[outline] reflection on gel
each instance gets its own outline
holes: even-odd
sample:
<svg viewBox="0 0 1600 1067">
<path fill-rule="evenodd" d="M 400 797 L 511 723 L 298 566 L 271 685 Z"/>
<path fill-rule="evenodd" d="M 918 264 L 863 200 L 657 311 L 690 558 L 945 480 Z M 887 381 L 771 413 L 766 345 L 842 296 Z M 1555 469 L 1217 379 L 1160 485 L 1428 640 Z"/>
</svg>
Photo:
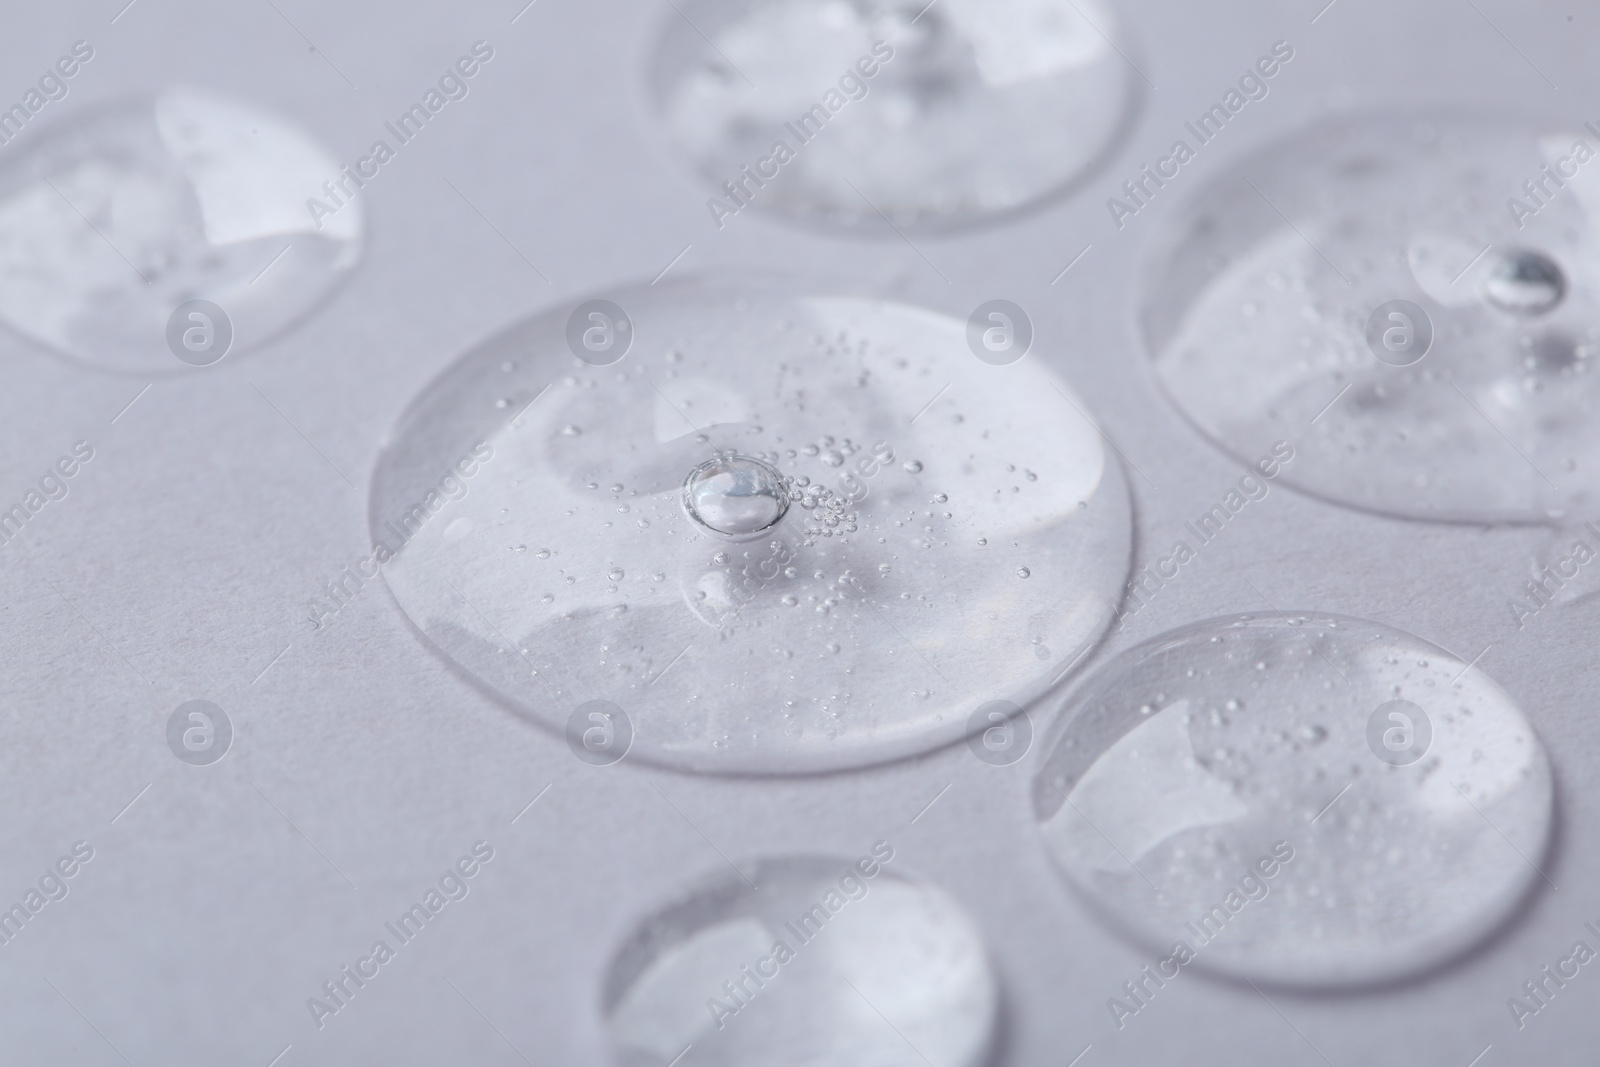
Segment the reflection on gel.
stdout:
<svg viewBox="0 0 1600 1067">
<path fill-rule="evenodd" d="M 1375 623 L 1324 615 L 1217 618 L 1157 637 L 1114 658 L 1085 679 L 1067 703 L 1032 792 L 1047 849 L 1075 889 L 1118 927 L 1164 959 L 1182 942 L 1196 967 L 1253 981 L 1308 988 L 1330 988 L 1388 981 L 1424 971 L 1482 942 L 1536 885 L 1552 822 L 1552 774 L 1543 748 L 1514 701 L 1481 671 L 1425 641 Z"/>
<path fill-rule="evenodd" d="M 626 710 L 636 727 L 630 758 L 719 773 L 803 773 L 878 763 L 962 740 L 974 709 L 995 700 L 1026 707 L 1059 681 L 1108 626 L 1128 570 L 1132 515 L 1123 474 L 1078 401 L 1040 359 L 995 368 L 971 356 L 964 320 L 886 301 L 796 294 L 777 284 L 712 281 L 664 282 L 606 295 L 631 320 L 636 340 L 618 363 L 595 367 L 567 344 L 568 307 L 553 308 L 472 350 L 423 393 L 399 425 L 378 466 L 370 508 L 373 534 L 398 552 L 382 569 L 400 605 L 436 648 L 516 710 L 555 729 L 585 701 L 607 700 Z"/>
</svg>

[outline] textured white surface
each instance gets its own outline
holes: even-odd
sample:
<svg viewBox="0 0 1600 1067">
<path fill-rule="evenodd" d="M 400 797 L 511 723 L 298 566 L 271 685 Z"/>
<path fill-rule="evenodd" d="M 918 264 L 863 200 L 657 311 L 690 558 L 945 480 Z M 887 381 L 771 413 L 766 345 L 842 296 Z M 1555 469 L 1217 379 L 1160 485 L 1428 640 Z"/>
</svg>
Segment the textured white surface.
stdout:
<svg viewBox="0 0 1600 1067">
<path fill-rule="evenodd" d="M 0 335 L 0 501 L 8 508 L 81 438 L 95 457 L 1 554 L 0 900 L 19 899 L 80 838 L 96 855 L 0 955 L 0 1027 L 8 1064 L 262 1064 L 355 1064 L 601 1063 L 597 984 L 615 941 L 671 891 L 738 856 L 791 851 L 851 855 L 883 837 L 908 873 L 939 883 L 972 913 L 990 941 L 1008 1000 L 1004 1066 L 1109 1064 L 1468 1064 L 1571 1063 L 1593 1057 L 1590 967 L 1518 1033 L 1504 1002 L 1600 919 L 1600 814 L 1592 783 L 1600 603 L 1543 608 L 1519 630 L 1508 608 L 1545 539 L 1539 532 L 1416 525 L 1329 506 L 1275 485 L 1091 658 L 1200 617 L 1266 607 L 1313 608 L 1378 620 L 1472 658 L 1517 698 L 1551 753 L 1557 785 L 1557 843 L 1526 913 L 1480 951 L 1426 981 L 1325 1001 L 1186 976 L 1117 1031 L 1104 1002 L 1147 961 L 1068 893 L 1050 867 L 1030 817 L 1026 784 L 1040 751 L 1008 769 L 979 763 L 963 745 L 867 772 L 789 781 L 708 780 L 635 766 L 587 767 L 558 739 L 492 703 L 424 647 L 379 584 L 313 634 L 305 602 L 369 550 L 366 487 L 380 444 L 405 403 L 468 345 L 529 312 L 628 280 L 650 280 L 690 245 L 675 270 L 780 265 L 957 313 L 1001 295 L 1033 314 L 1036 347 L 1085 397 L 1131 463 L 1141 566 L 1158 557 L 1241 473 L 1188 426 L 1151 381 L 1134 329 L 1141 258 L 1200 177 L 1335 106 L 1418 101 L 1524 106 L 1566 121 L 1594 118 L 1596 9 L 1492 0 L 1390 4 L 1367 0 L 1301 3 L 1131 4 L 1126 19 L 1143 46 L 1129 54 L 1157 87 L 1110 163 L 1076 196 L 995 226 L 905 245 L 816 235 L 749 212 L 713 228 L 702 187 L 667 151 L 642 86 L 645 55 L 673 7 L 655 2 L 540 0 L 511 25 L 521 2 L 328 6 L 297 0 L 222 5 L 140 0 L 111 25 L 118 2 L 13 9 L 0 42 L 0 98 L 10 101 L 79 37 L 98 55 L 22 137 L 89 103 L 179 80 L 223 89 L 300 121 L 340 158 L 354 158 L 480 37 L 497 50 L 470 87 L 367 186 L 367 261 L 331 305 L 286 339 L 198 375 L 162 377 L 114 422 L 150 379 L 87 372 Z M 1119 233 L 1103 203 L 1280 37 L 1294 42 L 1295 61 Z M 470 888 L 318 1032 L 304 1004 L 481 838 L 495 848 Z M 229 711 L 235 748 L 208 769 L 174 760 L 162 731 L 176 705 L 203 696 Z"/>
</svg>

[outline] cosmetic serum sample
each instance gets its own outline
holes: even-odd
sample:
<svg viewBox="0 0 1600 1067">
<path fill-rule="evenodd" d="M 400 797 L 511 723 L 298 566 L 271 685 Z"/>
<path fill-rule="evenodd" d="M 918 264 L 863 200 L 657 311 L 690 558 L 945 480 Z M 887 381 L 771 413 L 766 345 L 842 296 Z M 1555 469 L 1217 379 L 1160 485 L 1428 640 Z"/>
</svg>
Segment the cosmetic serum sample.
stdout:
<svg viewBox="0 0 1600 1067">
<path fill-rule="evenodd" d="M 1253 455 L 1264 441 L 1291 440 L 1298 454 L 1283 480 L 1329 500 L 1396 516 L 1460 522 L 1558 522 L 1591 516 L 1600 495 L 1600 347 L 1600 165 L 1589 160 L 1600 137 L 1589 131 L 1504 120 L 1433 115 L 1341 118 L 1271 147 L 1211 183 L 1191 202 L 1166 246 L 1152 258 L 1142 319 L 1157 373 L 1173 400 L 1201 430 L 1238 457 Z"/>
<path fill-rule="evenodd" d="M 855 0 L 747 0 L 739 3 L 690 3 L 668 23 L 652 69 L 652 88 L 672 138 L 714 190 L 706 208 L 720 227 L 752 203 L 824 223 L 873 226 L 892 236 L 890 226 L 967 220 L 1025 205 L 1075 182 L 1099 159 L 1131 117 L 1138 75 L 1122 53 L 1128 50 L 1113 7 L 1103 0 L 951 0 L 878 4 Z"/>
<path fill-rule="evenodd" d="M 1191 967 L 1287 986 L 1330 988 L 1388 981 L 1425 971 L 1485 940 L 1533 889 L 1548 886 L 1540 867 L 1552 826 L 1552 775 L 1542 745 L 1512 698 L 1475 667 L 1426 642 L 1379 624 L 1327 615 L 1269 615 L 1216 619 L 1168 633 L 1121 654 L 1084 679 L 1070 696 L 1032 792 L 1046 847 L 1076 892 L 1149 952 L 1153 977 L 1119 1002 L 1130 1011 Z"/>
<path fill-rule="evenodd" d="M 916 1063 L 936 1067 L 983 1067 L 993 1045 L 1000 991 L 979 932 L 957 903 L 937 888 L 890 873 L 880 860 L 894 849 L 879 841 L 874 852 L 855 861 L 802 857 L 763 860 L 703 885 L 645 920 L 618 952 L 609 970 L 602 1004 L 618 1067 L 658 1067 L 677 1058 L 678 1067 L 737 1067 L 757 1063 L 781 1067 L 861 1067 Z"/>
<path fill-rule="evenodd" d="M 28 130 L 0 163 L 0 323 L 58 354 L 105 369 L 149 373 L 203 366 L 269 341 L 305 317 L 349 274 L 359 259 L 363 228 L 361 199 L 327 191 L 324 184 L 342 181 L 347 191 L 356 190 L 333 157 L 296 125 L 272 113 L 208 90 L 175 87 L 146 98 L 97 106 L 52 126 Z M 308 209 L 311 200 L 340 205 L 330 213 Z"/>
<path fill-rule="evenodd" d="M 440 651 L 518 711 L 557 730 L 598 759 L 627 739 L 627 752 L 650 761 L 718 773 L 808 772 L 882 762 L 962 739 L 974 709 L 994 700 L 1025 707 L 1059 681 L 1108 626 L 1129 566 L 1132 515 L 1125 480 L 1080 400 L 1034 356 L 1000 367 L 974 358 L 962 320 L 899 304 L 857 298 L 797 295 L 781 283 L 693 280 L 642 287 L 537 316 L 474 348 L 426 390 L 403 418 L 377 467 L 371 503 L 372 536 L 394 557 L 381 565 L 401 608 Z"/>
</svg>

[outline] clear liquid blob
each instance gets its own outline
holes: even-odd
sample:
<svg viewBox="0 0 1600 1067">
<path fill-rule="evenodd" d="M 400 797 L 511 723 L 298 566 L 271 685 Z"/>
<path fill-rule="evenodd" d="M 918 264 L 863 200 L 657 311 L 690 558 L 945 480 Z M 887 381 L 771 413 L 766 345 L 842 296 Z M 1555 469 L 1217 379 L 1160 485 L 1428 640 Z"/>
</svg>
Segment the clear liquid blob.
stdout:
<svg viewBox="0 0 1600 1067">
<path fill-rule="evenodd" d="M 882 215 L 898 226 L 941 221 L 961 222 L 1026 205 L 1072 184 L 1093 166 L 1128 122 L 1136 102 L 1135 72 L 1112 42 L 1122 36 L 1108 0 L 955 0 L 872 3 L 867 0 L 695 0 L 669 21 L 652 69 L 653 89 L 672 137 L 733 215 L 750 202 L 824 223 L 872 226 L 892 235 Z"/>
<path fill-rule="evenodd" d="M 1552 774 L 1542 746 L 1513 700 L 1477 668 L 1422 640 L 1378 624 L 1320 615 L 1288 616 L 1218 618 L 1163 635 L 1106 662 L 1071 694 L 1032 791 L 1047 849 L 1077 891 L 1122 930 L 1165 959 L 1183 942 L 1195 967 L 1249 980 L 1310 989 L 1390 981 L 1422 972 L 1484 940 L 1543 879 L 1538 869 L 1552 828 Z"/>
<path fill-rule="evenodd" d="M 571 308 L 554 308 L 476 347 L 431 385 L 403 417 L 376 469 L 370 513 L 373 536 L 398 554 L 382 570 L 402 609 L 443 654 L 522 714 L 562 731 L 574 709 L 592 700 L 611 701 L 631 720 L 629 758 L 715 773 L 806 773 L 883 762 L 961 740 L 974 709 L 997 699 L 1025 707 L 1052 687 L 1108 627 L 1130 564 L 1132 512 L 1122 471 L 1068 389 L 1036 357 L 997 369 L 971 355 L 964 321 L 895 302 L 795 295 L 781 283 L 685 280 L 607 294 L 630 318 L 636 335 L 626 359 L 601 368 L 574 357 L 564 329 Z M 686 508 L 685 483 L 695 470 L 701 519 Z M 787 510 L 774 497 L 773 476 L 788 489 Z"/>
<path fill-rule="evenodd" d="M 863 869 L 850 860 L 798 856 L 744 865 L 747 881 L 732 873 L 703 885 L 647 919 L 619 950 L 607 974 L 602 1004 L 617 1067 L 661 1067 L 682 1054 L 677 1067 L 871 1067 L 913 1063 L 937 1067 L 983 1067 L 993 1048 L 1000 994 L 981 936 L 959 905 L 937 888 L 902 878 L 865 856 Z"/>
<path fill-rule="evenodd" d="M 298 127 L 271 113 L 207 90 L 175 86 L 151 97 L 98 106 L 45 128 L 25 130 L 0 163 L 0 322 L 57 353 L 105 369 L 140 373 L 180 370 L 259 346 L 307 315 L 349 274 L 361 255 L 362 204 L 348 200 L 332 215 L 311 216 L 307 199 L 328 197 L 322 183 L 341 177 L 339 163 Z M 180 307 L 198 299 L 219 307 L 227 320 L 186 318 L 171 334 L 180 339 L 188 328 L 191 345 L 180 357 L 169 340 L 169 324 Z"/>
<path fill-rule="evenodd" d="M 1401 517 L 1475 523 L 1546 522 L 1594 512 L 1600 493 L 1600 163 L 1577 166 L 1575 145 L 1594 140 L 1587 133 L 1484 118 L 1372 116 L 1329 121 L 1250 157 L 1200 191 L 1151 265 L 1142 322 L 1158 376 L 1172 399 L 1200 429 L 1240 459 L 1252 460 L 1275 441 L 1289 441 L 1296 453 L 1279 478 L 1305 491 L 1350 506 Z M 1575 171 L 1570 178 L 1546 177 L 1546 167 Z"/>
</svg>

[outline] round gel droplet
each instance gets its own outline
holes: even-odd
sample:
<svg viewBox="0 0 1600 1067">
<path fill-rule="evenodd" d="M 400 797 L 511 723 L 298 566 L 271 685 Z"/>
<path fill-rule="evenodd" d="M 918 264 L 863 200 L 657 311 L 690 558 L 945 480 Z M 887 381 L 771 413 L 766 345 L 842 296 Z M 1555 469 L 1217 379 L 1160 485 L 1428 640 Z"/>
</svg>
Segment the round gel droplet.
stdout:
<svg viewBox="0 0 1600 1067">
<path fill-rule="evenodd" d="M 684 487 L 684 506 L 691 519 L 712 532 L 743 538 L 756 535 L 774 527 L 787 512 L 790 500 L 782 475 L 768 463 L 746 456 L 730 454 L 711 459 L 695 467 L 689 474 Z"/>
<path fill-rule="evenodd" d="M 1195 952 L 1195 966 L 1251 981 L 1319 989 L 1388 982 L 1427 970 L 1487 939 L 1536 882 L 1552 825 L 1553 781 L 1544 749 L 1514 701 L 1481 671 L 1425 641 L 1379 624 L 1323 615 L 1211 619 L 1154 639 L 1115 657 L 1082 682 L 1065 707 L 1032 792 L 1046 847 L 1078 892 L 1151 951 L 1166 953 L 1181 939 Z"/>
<path fill-rule="evenodd" d="M 668 130 L 716 193 L 712 211 L 723 226 L 749 202 L 817 222 L 871 227 L 887 236 L 910 224 L 967 221 L 1036 202 L 1082 178 L 1109 147 L 1136 105 L 1135 73 L 1119 53 L 1130 47 L 1113 5 L 1105 0 L 1056 3 L 1033 0 L 891 0 L 887 5 L 859 0 L 690 0 L 681 19 L 667 20 L 650 76 Z"/>
<path fill-rule="evenodd" d="M 101 368 L 144 373 L 203 366 L 266 342 L 291 327 L 323 302 L 359 260 L 363 229 L 363 202 L 324 190 L 324 183 L 341 179 L 340 163 L 301 128 L 270 112 L 212 91 L 176 86 L 149 98 L 95 106 L 11 145 L 0 168 L 0 320 L 53 351 Z"/>
<path fill-rule="evenodd" d="M 1202 431 L 1243 462 L 1286 484 L 1346 505 L 1401 517 L 1469 523 L 1539 523 L 1600 509 L 1600 375 L 1594 354 L 1600 341 L 1600 208 L 1579 181 L 1538 203 L 1517 191 L 1587 134 L 1537 124 L 1455 115 L 1369 115 L 1333 120 L 1264 149 L 1202 188 L 1151 258 L 1141 320 L 1157 374 L 1173 401 Z"/>
<path fill-rule="evenodd" d="M 993 1050 L 1000 1002 L 1000 988 L 978 930 L 959 905 L 941 890 L 883 869 L 865 884 L 852 859 L 798 857 L 761 860 L 703 883 L 644 920 L 616 952 L 605 978 L 601 1004 L 617 1067 L 668 1063 L 681 1055 L 683 1067 L 748 1067 L 752 1064 L 805 1064 L 873 1067 L 910 1061 L 930 1067 L 983 1067 Z M 724 1005 L 727 1015 L 707 1010 L 711 1003 Z M 754 994 L 731 997 L 740 984 Z M 763 975 L 759 989 L 746 975 Z"/>
<path fill-rule="evenodd" d="M 1075 396 L 1042 359 L 1014 364 L 1002 381 L 969 353 L 965 320 L 890 301 L 799 294 L 780 283 L 710 278 L 611 291 L 637 331 L 626 372 L 574 364 L 564 336 L 570 307 L 554 307 L 473 349 L 423 392 L 396 427 L 376 469 L 370 509 L 372 535 L 396 552 L 383 571 L 398 603 L 437 650 L 519 713 L 558 730 L 585 701 L 609 700 L 640 723 L 627 758 L 716 774 L 811 773 L 885 762 L 962 740 L 974 708 L 999 699 L 1026 708 L 1051 688 L 1109 626 L 1129 568 L 1132 518 L 1123 472 Z M 1025 493 L 993 493 L 1011 459 L 1023 455 L 1044 476 Z M 902 466 L 909 461 L 939 472 L 938 491 L 964 504 L 954 518 L 928 509 L 930 490 Z M 443 539 L 441 532 L 460 515 L 504 524 L 495 538 Z M 947 386 L 967 417 L 960 426 L 918 416 Z M 467 494 L 443 494 L 439 471 L 460 470 Z M 504 551 L 505 542 L 552 550 L 546 563 Z M 617 497 L 587 487 L 624 486 L 629 515 L 617 523 Z M 417 506 L 455 495 L 417 529 Z M 559 603 L 541 604 L 537 593 L 559 586 Z M 979 546 L 975 528 L 1007 551 Z"/>
</svg>

